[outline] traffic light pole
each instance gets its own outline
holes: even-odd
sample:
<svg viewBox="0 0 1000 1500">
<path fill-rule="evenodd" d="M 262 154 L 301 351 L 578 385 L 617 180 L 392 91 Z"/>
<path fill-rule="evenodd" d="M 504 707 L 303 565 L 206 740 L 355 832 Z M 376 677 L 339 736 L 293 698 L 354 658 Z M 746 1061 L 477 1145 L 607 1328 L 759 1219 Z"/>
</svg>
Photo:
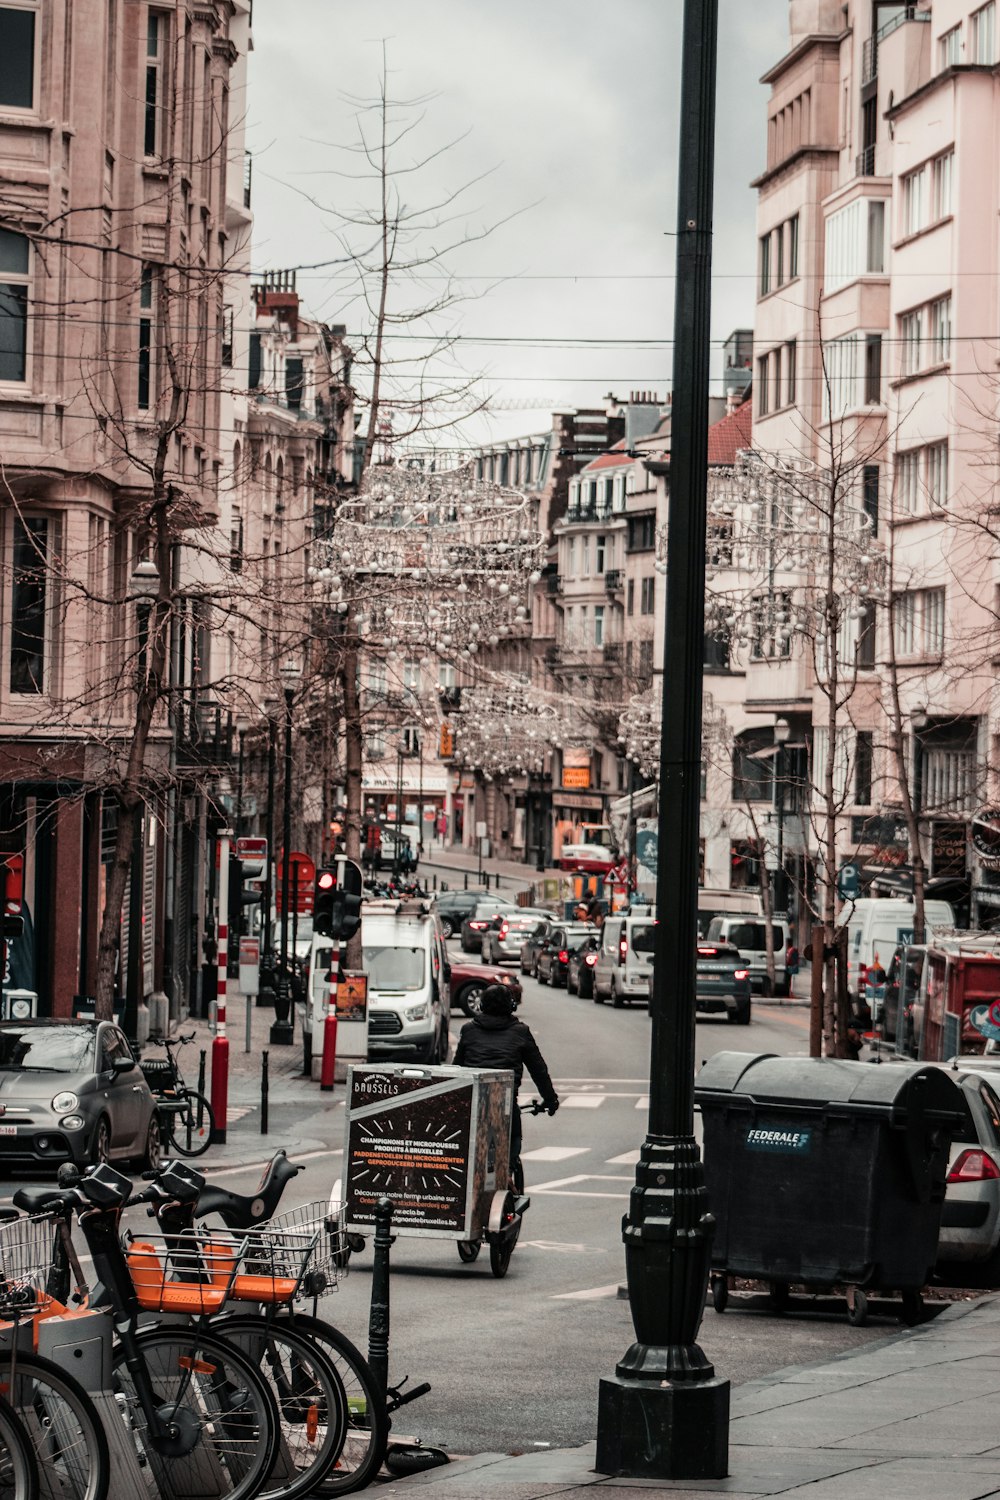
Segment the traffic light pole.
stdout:
<svg viewBox="0 0 1000 1500">
<path fill-rule="evenodd" d="M 321 1092 L 330 1092 L 334 1090 L 336 1063 L 337 1018 L 336 1014 L 339 986 L 343 980 L 345 965 L 345 942 L 338 932 L 337 951 L 337 964 L 332 983 L 329 988 L 327 1013 L 324 1026 L 324 1039 L 321 1069 Z M 347 861 L 345 856 L 336 860 L 336 889 L 343 894 Z"/>
<path fill-rule="evenodd" d="M 212 1048 L 211 1075 L 211 1101 L 214 1120 L 213 1143 L 225 1144 L 227 1135 L 229 1047 L 226 1022 L 226 1012 L 228 973 L 228 893 L 230 873 L 229 862 L 231 829 L 221 829 L 218 835 L 219 882 L 216 1003 L 216 1032 Z"/>
</svg>

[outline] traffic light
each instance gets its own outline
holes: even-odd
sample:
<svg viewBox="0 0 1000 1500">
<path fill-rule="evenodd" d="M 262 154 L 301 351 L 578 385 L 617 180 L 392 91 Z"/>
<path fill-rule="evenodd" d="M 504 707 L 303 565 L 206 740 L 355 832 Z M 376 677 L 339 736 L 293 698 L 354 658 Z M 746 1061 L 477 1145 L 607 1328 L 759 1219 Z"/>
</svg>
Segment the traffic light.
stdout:
<svg viewBox="0 0 1000 1500">
<path fill-rule="evenodd" d="M 363 878 L 361 868 L 352 860 L 340 859 L 336 866 L 324 868 L 317 873 L 313 917 L 313 929 L 316 934 L 334 937 L 344 942 L 354 936 L 360 927 Z"/>
<path fill-rule="evenodd" d="M 234 969 L 238 962 L 239 938 L 251 932 L 246 908 L 260 904 L 262 898 L 260 890 L 247 890 L 245 881 L 257 878 L 257 866 L 250 862 L 245 862 L 238 854 L 230 852 L 229 864 L 228 905 L 227 919 L 228 923 L 228 954 L 229 966 Z"/>
</svg>

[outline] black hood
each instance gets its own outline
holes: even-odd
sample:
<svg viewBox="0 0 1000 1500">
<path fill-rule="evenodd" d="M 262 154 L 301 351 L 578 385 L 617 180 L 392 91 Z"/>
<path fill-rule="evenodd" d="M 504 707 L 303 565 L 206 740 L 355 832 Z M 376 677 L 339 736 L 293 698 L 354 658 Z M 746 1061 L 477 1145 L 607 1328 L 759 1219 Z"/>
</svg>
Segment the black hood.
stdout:
<svg viewBox="0 0 1000 1500">
<path fill-rule="evenodd" d="M 473 1017 L 474 1023 L 486 1030 L 500 1030 L 508 1028 L 517 1023 L 514 1015 L 503 1016 L 485 1015 L 481 1013 Z"/>
</svg>

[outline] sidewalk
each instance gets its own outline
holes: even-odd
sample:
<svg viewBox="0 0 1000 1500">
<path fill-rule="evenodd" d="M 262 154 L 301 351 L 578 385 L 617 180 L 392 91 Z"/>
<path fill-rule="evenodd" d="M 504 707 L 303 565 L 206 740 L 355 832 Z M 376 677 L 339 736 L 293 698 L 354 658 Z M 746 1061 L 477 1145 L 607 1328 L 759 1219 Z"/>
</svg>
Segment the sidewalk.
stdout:
<svg viewBox="0 0 1000 1500">
<path fill-rule="evenodd" d="M 421 1500 L 528 1500 L 553 1495 L 621 1500 L 658 1490 L 682 1500 L 718 1493 L 739 1500 L 778 1496 L 796 1500 L 981 1500 L 1000 1495 L 1000 1432 L 996 1422 L 1000 1391 L 1000 1297 L 947 1308 L 931 1323 L 818 1365 L 798 1367 L 733 1390 L 730 1435 L 730 1478 L 696 1483 L 611 1479 L 594 1473 L 595 1444 L 569 1450 L 536 1451 L 516 1457 L 485 1453 L 438 1470 L 387 1483 L 381 1492 Z M 488 1429 L 488 1410 L 484 1410 L 484 1436 Z"/>
</svg>

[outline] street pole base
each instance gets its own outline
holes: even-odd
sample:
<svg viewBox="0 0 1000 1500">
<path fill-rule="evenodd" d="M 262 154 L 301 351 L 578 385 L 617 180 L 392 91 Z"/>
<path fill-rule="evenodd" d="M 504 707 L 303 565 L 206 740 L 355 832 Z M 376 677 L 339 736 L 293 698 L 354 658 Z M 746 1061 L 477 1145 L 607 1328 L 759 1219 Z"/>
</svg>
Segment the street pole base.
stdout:
<svg viewBox="0 0 1000 1500">
<path fill-rule="evenodd" d="M 270 1026 L 269 1039 L 271 1045 L 291 1045 L 293 1041 L 293 1026 L 288 1022 L 280 1022 L 276 1021 Z"/>
<path fill-rule="evenodd" d="M 728 1447 L 730 1386 L 727 1380 L 676 1382 L 635 1381 L 617 1377 L 600 1380 L 596 1470 L 604 1475 L 648 1479 L 691 1480 L 720 1479 L 728 1475 Z"/>
</svg>

